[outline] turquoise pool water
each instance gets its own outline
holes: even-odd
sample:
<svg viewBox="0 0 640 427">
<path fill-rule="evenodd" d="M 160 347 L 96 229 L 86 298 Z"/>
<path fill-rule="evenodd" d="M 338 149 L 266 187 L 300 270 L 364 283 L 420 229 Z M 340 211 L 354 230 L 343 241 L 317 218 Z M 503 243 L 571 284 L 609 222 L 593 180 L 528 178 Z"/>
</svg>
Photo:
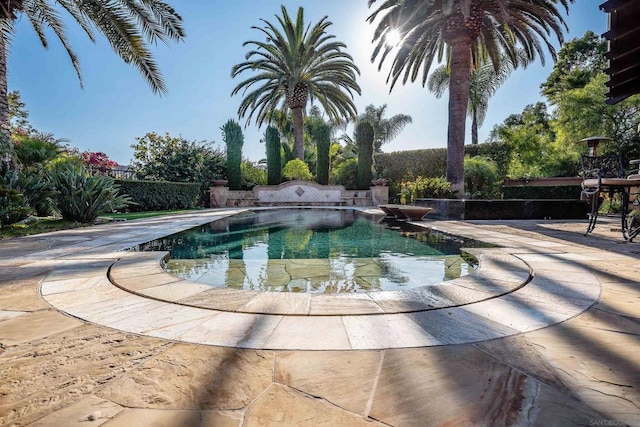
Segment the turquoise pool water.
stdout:
<svg viewBox="0 0 640 427">
<path fill-rule="evenodd" d="M 185 279 L 214 286 L 259 291 L 330 293 L 357 292 L 404 289 L 438 283 L 468 274 L 476 266 L 460 256 L 461 241 L 406 228 L 399 228 L 397 223 L 379 223 L 355 210 L 300 209 L 280 209 L 249 212 L 220 220 L 141 245 L 140 250 L 165 250 L 170 252 L 170 260 L 166 262 L 165 270 Z"/>
</svg>

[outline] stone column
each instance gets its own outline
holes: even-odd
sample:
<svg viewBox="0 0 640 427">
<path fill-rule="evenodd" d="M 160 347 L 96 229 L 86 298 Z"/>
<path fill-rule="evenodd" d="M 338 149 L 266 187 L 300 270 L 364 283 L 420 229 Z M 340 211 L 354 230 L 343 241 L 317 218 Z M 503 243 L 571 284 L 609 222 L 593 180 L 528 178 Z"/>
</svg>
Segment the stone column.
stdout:
<svg viewBox="0 0 640 427">
<path fill-rule="evenodd" d="M 219 208 L 226 207 L 229 194 L 229 187 L 224 187 L 215 186 L 210 188 L 210 208 Z"/>
<path fill-rule="evenodd" d="M 381 204 L 388 204 L 389 198 L 389 186 L 372 186 L 371 191 L 373 206 L 377 206 Z"/>
</svg>

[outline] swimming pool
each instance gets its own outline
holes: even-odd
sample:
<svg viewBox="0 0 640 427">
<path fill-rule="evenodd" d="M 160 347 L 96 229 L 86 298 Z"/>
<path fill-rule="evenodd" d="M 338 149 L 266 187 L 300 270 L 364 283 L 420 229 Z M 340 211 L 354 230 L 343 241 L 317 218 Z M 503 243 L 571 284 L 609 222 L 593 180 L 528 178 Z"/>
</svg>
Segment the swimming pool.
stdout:
<svg viewBox="0 0 640 427">
<path fill-rule="evenodd" d="M 270 209 L 247 212 L 140 245 L 139 250 L 161 250 L 170 252 L 170 259 L 163 265 L 167 271 L 184 279 L 217 287 L 262 291 L 325 293 L 365 292 L 380 290 L 401 290 L 438 283 L 466 275 L 475 268 L 474 259 L 460 257 L 460 248 L 464 242 L 395 223 L 379 223 L 372 217 L 355 210 L 305 209 Z"/>
</svg>

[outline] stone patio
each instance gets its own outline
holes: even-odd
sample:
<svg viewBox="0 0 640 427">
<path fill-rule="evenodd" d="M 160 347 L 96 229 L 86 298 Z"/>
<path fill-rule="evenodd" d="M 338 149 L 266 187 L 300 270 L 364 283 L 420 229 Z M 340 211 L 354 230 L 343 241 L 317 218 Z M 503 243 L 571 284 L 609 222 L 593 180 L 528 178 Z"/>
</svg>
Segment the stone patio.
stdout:
<svg viewBox="0 0 640 427">
<path fill-rule="evenodd" d="M 615 223 L 603 222 L 589 238 L 582 235 L 586 221 L 426 221 L 425 225 L 443 232 L 499 244 L 501 249 L 480 250 L 481 270 L 435 292 L 422 290 L 343 297 L 294 295 L 280 300 L 258 293 L 214 291 L 200 284 L 184 283 L 158 269 L 158 254 L 122 253 L 125 248 L 239 212 L 228 208 L 177 216 L 146 219 L 0 241 L 0 425 L 73 426 L 99 425 L 114 426 L 149 425 L 167 426 L 362 425 L 422 426 L 427 425 L 640 425 L 640 243 L 624 243 Z"/>
</svg>

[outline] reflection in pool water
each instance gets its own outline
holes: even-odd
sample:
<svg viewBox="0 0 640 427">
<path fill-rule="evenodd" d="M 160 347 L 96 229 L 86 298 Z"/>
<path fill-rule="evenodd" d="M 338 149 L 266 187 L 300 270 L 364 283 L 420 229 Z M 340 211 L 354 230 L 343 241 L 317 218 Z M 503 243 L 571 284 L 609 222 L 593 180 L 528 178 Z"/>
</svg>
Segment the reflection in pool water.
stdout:
<svg viewBox="0 0 640 427">
<path fill-rule="evenodd" d="M 468 274 L 475 266 L 459 256 L 459 250 L 462 242 L 429 233 L 394 229 L 388 225 L 376 223 L 356 210 L 286 209 L 249 212 L 217 221 L 141 245 L 140 250 L 168 250 L 171 256 L 164 267 L 167 271 L 185 279 L 213 286 L 248 290 L 323 293 L 363 292 L 381 290 L 397 290 L 433 284 Z"/>
</svg>

